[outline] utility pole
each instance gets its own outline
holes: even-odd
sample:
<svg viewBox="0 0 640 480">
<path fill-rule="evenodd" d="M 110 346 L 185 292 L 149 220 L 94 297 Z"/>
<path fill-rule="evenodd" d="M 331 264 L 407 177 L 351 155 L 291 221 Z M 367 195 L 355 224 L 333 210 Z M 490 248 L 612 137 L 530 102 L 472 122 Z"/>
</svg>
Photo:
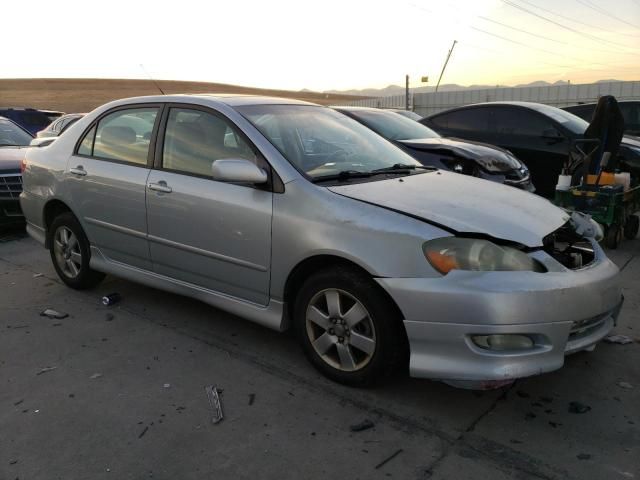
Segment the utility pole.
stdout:
<svg viewBox="0 0 640 480">
<path fill-rule="evenodd" d="M 409 110 L 410 99 L 409 84 L 409 76 L 408 73 L 405 77 L 405 110 Z"/>
<path fill-rule="evenodd" d="M 451 48 L 449 51 L 445 62 L 436 86 L 435 91 L 436 93 L 438 90 L 439 85 L 452 53 L 457 42 L 457 40 L 454 40 Z"/>
</svg>

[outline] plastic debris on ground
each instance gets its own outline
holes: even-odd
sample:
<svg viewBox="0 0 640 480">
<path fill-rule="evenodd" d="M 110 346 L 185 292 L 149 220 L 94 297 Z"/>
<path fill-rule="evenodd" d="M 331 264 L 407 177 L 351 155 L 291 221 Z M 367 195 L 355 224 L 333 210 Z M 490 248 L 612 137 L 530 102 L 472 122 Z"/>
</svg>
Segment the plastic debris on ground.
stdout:
<svg viewBox="0 0 640 480">
<path fill-rule="evenodd" d="M 66 313 L 59 312 L 55 310 L 51 309 L 45 309 L 44 311 L 40 313 L 40 316 L 45 316 L 49 318 L 56 319 L 63 319 L 68 317 L 68 314 Z"/>
<path fill-rule="evenodd" d="M 219 396 L 220 391 L 214 385 L 210 385 L 205 387 L 205 391 L 209 401 L 211 407 L 212 413 L 212 423 L 216 424 L 223 420 L 223 413 L 220 395 Z"/>
<path fill-rule="evenodd" d="M 92 374 L 89 378 L 91 379 L 95 379 L 99 378 L 103 376 L 101 373 L 96 373 Z"/>
<path fill-rule="evenodd" d="M 634 339 L 628 336 L 622 335 L 611 335 L 604 338 L 604 341 L 608 343 L 612 343 L 617 344 L 624 345 L 635 342 L 634 341 Z"/>
<path fill-rule="evenodd" d="M 353 432 L 358 432 L 366 430 L 374 427 L 375 426 L 373 422 L 367 419 L 366 419 L 361 422 L 350 426 L 350 430 Z"/>
<path fill-rule="evenodd" d="M 585 413 L 591 410 L 591 407 L 580 402 L 576 401 L 572 401 L 569 405 L 568 411 L 571 413 L 580 414 Z"/>
<path fill-rule="evenodd" d="M 621 381 L 617 383 L 618 386 L 625 389 L 633 389 L 633 385 L 627 382 Z"/>
<path fill-rule="evenodd" d="M 54 370 L 58 367 L 54 366 L 52 367 L 45 367 L 40 370 L 36 375 L 41 375 L 41 374 L 49 372 Z"/>
</svg>

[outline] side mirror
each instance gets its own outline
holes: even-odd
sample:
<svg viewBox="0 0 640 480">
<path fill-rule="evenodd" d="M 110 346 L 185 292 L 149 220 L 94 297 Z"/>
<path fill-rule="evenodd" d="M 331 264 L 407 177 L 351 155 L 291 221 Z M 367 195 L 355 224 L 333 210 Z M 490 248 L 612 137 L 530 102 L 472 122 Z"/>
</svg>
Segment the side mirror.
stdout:
<svg viewBox="0 0 640 480">
<path fill-rule="evenodd" d="M 267 173 L 249 160 L 241 159 L 219 159 L 212 162 L 212 175 L 214 180 L 225 182 L 256 184 L 261 184 L 266 182 L 268 178 Z"/>
</svg>

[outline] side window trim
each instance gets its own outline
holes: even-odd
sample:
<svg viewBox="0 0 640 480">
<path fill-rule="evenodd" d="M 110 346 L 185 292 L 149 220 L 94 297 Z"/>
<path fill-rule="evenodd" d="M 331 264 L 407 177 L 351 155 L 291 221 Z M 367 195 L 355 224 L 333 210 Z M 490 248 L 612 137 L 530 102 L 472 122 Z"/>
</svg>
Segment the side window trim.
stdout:
<svg viewBox="0 0 640 480">
<path fill-rule="evenodd" d="M 143 168 L 152 168 L 154 162 L 156 138 L 158 131 L 160 119 L 164 112 L 165 103 L 141 103 L 121 105 L 105 111 L 92 121 L 85 129 L 74 146 L 73 155 L 81 157 L 93 159 Z M 98 125 L 103 118 L 113 113 L 124 110 L 132 110 L 142 108 L 156 108 L 158 109 L 151 135 L 147 156 L 146 165 L 125 161 L 99 157 L 94 155 L 95 140 L 97 135 Z M 85 138 L 95 126 L 95 130 L 93 136 L 91 150 L 91 155 L 80 154 L 79 150 Z"/>
<path fill-rule="evenodd" d="M 152 164 L 152 168 L 157 170 L 205 179 L 213 181 L 212 177 L 201 175 L 195 173 L 164 168 L 162 164 L 165 137 L 168 120 L 171 109 L 181 109 L 201 111 L 216 116 L 225 122 L 232 130 L 237 135 L 246 143 L 256 156 L 257 160 L 264 164 L 268 176 L 268 180 L 264 188 L 275 193 L 284 193 L 284 186 L 273 168 L 259 149 L 234 122 L 221 112 L 213 108 L 197 104 L 183 103 L 166 103 L 163 107 L 162 117 L 158 123 L 158 131 L 154 147 L 155 153 Z M 255 188 L 260 189 L 263 187 L 253 186 L 248 188 Z"/>
</svg>

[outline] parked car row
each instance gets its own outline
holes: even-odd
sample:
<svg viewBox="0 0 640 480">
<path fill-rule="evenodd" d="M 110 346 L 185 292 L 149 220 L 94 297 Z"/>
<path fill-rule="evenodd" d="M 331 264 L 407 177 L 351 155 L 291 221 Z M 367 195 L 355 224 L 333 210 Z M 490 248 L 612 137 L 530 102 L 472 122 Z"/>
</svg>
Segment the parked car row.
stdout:
<svg viewBox="0 0 640 480">
<path fill-rule="evenodd" d="M 104 105 L 80 119 L 47 148 L 30 148 L 22 165 L 24 188 L 20 198 L 29 234 L 48 249 L 59 278 L 73 289 L 91 288 L 109 274 L 192 297 L 279 331 L 292 327 L 309 361 L 328 378 L 350 385 L 368 385 L 407 365 L 411 374 L 469 388 L 491 388 L 562 367 L 566 354 L 590 349 L 613 329 L 623 300 L 617 269 L 598 244 L 603 230 L 586 215 L 564 211 L 542 197 L 504 183 L 522 169 L 516 149 L 441 138 L 428 129 L 368 110 L 342 109 L 346 115 L 330 108 L 287 99 L 226 95 L 166 95 L 121 100 Z M 572 131 L 558 119 L 558 134 Z M 449 119 L 446 128 L 458 125 Z"/>
</svg>

